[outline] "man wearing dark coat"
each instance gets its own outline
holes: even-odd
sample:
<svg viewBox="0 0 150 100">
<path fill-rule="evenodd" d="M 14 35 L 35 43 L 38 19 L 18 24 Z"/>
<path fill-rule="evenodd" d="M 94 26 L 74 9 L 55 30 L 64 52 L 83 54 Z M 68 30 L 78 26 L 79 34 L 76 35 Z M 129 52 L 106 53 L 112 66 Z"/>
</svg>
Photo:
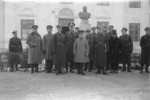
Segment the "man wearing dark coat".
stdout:
<svg viewBox="0 0 150 100">
<path fill-rule="evenodd" d="M 111 67 L 110 60 L 110 55 L 109 48 L 110 50 L 109 46 L 109 42 L 108 41 L 112 34 L 113 34 L 114 27 L 115 26 L 111 25 L 107 28 L 110 28 L 108 30 L 110 31 L 106 34 L 106 38 L 107 52 L 107 57 L 106 70 L 107 70 Z"/>
<path fill-rule="evenodd" d="M 105 72 L 106 63 L 106 59 L 107 61 L 106 56 L 106 48 L 107 50 L 106 44 L 106 40 L 104 34 L 102 32 L 100 27 L 98 27 L 97 30 L 97 34 L 94 38 L 94 42 L 95 56 L 95 64 L 97 67 L 97 73 L 96 71 L 97 74 L 101 73 L 101 70 L 103 74 L 106 75 L 107 75 L 106 70 Z"/>
<path fill-rule="evenodd" d="M 93 37 L 96 36 L 96 27 L 93 27 L 91 28 Z"/>
<path fill-rule="evenodd" d="M 53 37 L 52 32 L 53 26 L 49 25 L 47 27 L 47 32 L 48 32 L 45 36 L 44 34 L 43 41 L 42 50 L 45 56 L 46 62 L 45 68 L 47 73 L 53 72 L 52 71 L 52 51 L 53 53 L 52 49 L 53 50 L 52 46 L 53 42 L 52 44 Z"/>
<path fill-rule="evenodd" d="M 53 40 L 54 45 L 53 43 L 54 53 L 54 58 L 55 70 L 56 70 L 55 74 L 57 75 L 61 73 L 62 73 L 62 67 L 66 65 L 66 39 L 64 38 L 66 38 L 64 34 L 62 32 L 62 28 L 61 24 L 59 24 L 56 26 L 58 31 L 55 35 L 54 33 Z"/>
<path fill-rule="evenodd" d="M 79 28 L 80 27 L 75 27 L 75 32 L 77 32 L 78 34 Z"/>
<path fill-rule="evenodd" d="M 89 66 L 88 71 L 91 72 L 93 68 L 94 58 L 94 35 L 92 34 L 90 29 L 87 29 L 86 32 L 86 39 L 88 40 L 89 48 Z M 85 72 L 87 70 L 88 64 L 86 64 L 85 68 Z"/>
<path fill-rule="evenodd" d="M 70 63 L 69 67 L 70 65 L 70 72 L 73 73 L 74 72 L 73 69 L 74 64 L 73 61 L 74 63 L 73 58 L 74 58 L 73 51 L 73 45 L 75 40 L 78 36 L 78 33 L 74 31 L 74 28 L 75 24 L 74 23 L 70 23 L 68 24 L 69 28 L 69 30 L 70 31 L 66 32 L 65 37 L 66 37 L 66 41 L 67 53 L 66 52 L 67 56 L 66 70 L 67 73 L 68 71 L 68 63 Z"/>
<path fill-rule="evenodd" d="M 113 34 L 112 32 L 111 36 L 108 41 L 109 46 L 109 50 L 110 56 L 108 57 L 110 57 L 111 71 L 113 73 L 117 73 L 118 71 L 119 58 L 120 52 L 120 41 L 118 37 L 117 36 L 116 30 L 113 30 Z"/>
<path fill-rule="evenodd" d="M 149 68 L 150 62 L 150 27 L 146 27 L 145 30 L 146 34 L 141 37 L 140 45 L 141 47 L 141 73 L 143 73 L 143 66 L 146 65 L 145 72 L 149 73 L 148 66 Z"/>
<path fill-rule="evenodd" d="M 9 53 L 10 51 L 9 61 L 11 68 L 10 67 L 10 72 L 13 72 L 14 71 L 14 67 L 15 65 L 15 69 L 18 70 L 18 65 L 20 61 L 20 53 L 24 52 L 23 51 L 22 46 L 21 39 L 17 37 L 17 31 L 13 31 L 12 34 L 13 32 L 14 37 L 10 38 L 9 45 Z"/>
<path fill-rule="evenodd" d="M 133 44 L 131 36 L 127 34 L 127 28 L 123 27 L 121 31 L 122 33 L 123 34 L 119 37 L 121 44 L 121 55 L 122 61 L 121 61 L 123 65 L 123 70 L 121 71 L 126 71 L 126 63 L 128 67 L 128 70 L 127 68 L 128 72 L 131 72 L 130 67 L 131 58 L 131 54 L 133 50 Z"/>
<path fill-rule="evenodd" d="M 33 32 L 32 33 L 28 35 L 26 42 L 29 47 L 28 52 L 28 64 L 32 65 L 31 66 L 31 73 L 34 73 L 34 71 L 37 72 L 39 72 L 38 67 L 39 64 L 41 64 L 41 60 L 42 46 L 42 42 L 41 35 L 37 32 L 38 26 L 37 25 L 33 25 L 32 28 Z"/>
</svg>

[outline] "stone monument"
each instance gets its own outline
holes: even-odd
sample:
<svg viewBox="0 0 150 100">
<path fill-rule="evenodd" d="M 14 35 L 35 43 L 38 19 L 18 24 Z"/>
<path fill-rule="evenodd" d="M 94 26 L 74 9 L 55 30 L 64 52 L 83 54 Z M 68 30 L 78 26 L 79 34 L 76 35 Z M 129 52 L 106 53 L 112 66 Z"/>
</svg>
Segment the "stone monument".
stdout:
<svg viewBox="0 0 150 100">
<path fill-rule="evenodd" d="M 90 25 L 88 20 L 91 16 L 91 14 L 87 12 L 87 6 L 83 6 L 83 12 L 79 12 L 79 17 L 81 20 L 80 25 L 80 29 L 84 30 L 92 28 L 91 27 L 91 23 Z"/>
</svg>

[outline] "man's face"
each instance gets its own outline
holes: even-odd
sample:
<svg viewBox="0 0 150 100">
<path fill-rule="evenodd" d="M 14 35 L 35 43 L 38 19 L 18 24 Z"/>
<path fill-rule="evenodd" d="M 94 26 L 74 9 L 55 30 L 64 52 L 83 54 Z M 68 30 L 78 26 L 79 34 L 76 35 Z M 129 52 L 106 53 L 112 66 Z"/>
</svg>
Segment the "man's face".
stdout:
<svg viewBox="0 0 150 100">
<path fill-rule="evenodd" d="M 92 29 L 92 32 L 95 33 L 96 29 Z"/>
<path fill-rule="evenodd" d="M 88 34 L 91 34 L 91 32 L 89 31 L 85 32 Z"/>
<path fill-rule="evenodd" d="M 146 30 L 146 34 L 150 35 L 150 30 Z"/>
<path fill-rule="evenodd" d="M 74 26 L 69 26 L 69 30 L 73 31 L 74 30 Z"/>
<path fill-rule="evenodd" d="M 101 29 L 97 29 L 97 33 L 101 32 L 100 33 L 102 32 Z"/>
<path fill-rule="evenodd" d="M 33 28 L 33 32 L 37 32 L 37 28 Z"/>
<path fill-rule="evenodd" d="M 57 27 L 58 32 L 62 32 L 62 28 L 60 26 L 58 29 Z"/>
<path fill-rule="evenodd" d="M 121 30 L 121 31 L 123 35 L 127 33 L 126 32 L 125 30 Z"/>
<path fill-rule="evenodd" d="M 15 36 L 13 37 L 17 37 L 17 32 L 12 34 Z"/>
<path fill-rule="evenodd" d="M 50 33 L 52 32 L 52 28 L 47 28 L 47 32 Z"/>
<path fill-rule="evenodd" d="M 81 39 L 83 37 L 83 33 L 80 33 L 79 36 Z"/>
<path fill-rule="evenodd" d="M 77 33 L 79 30 L 79 28 L 74 29 L 76 30 Z"/>
<path fill-rule="evenodd" d="M 112 32 L 113 31 L 113 27 L 109 27 L 109 31 Z"/>
</svg>

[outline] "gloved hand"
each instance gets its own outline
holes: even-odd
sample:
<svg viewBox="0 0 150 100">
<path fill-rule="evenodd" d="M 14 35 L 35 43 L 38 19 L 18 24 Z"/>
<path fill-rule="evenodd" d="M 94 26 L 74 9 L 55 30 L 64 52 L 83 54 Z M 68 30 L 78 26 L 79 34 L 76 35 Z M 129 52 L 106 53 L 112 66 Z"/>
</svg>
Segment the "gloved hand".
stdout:
<svg viewBox="0 0 150 100">
<path fill-rule="evenodd" d="M 42 50 L 42 53 L 45 54 L 46 54 L 46 50 Z"/>
</svg>

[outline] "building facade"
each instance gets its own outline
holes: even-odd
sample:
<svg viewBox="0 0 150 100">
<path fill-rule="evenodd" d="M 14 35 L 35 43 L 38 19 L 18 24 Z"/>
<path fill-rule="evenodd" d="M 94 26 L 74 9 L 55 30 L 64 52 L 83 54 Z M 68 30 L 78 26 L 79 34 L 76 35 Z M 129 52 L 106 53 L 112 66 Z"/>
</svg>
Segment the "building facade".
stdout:
<svg viewBox="0 0 150 100">
<path fill-rule="evenodd" d="M 139 45 L 140 37 L 145 34 L 144 28 L 150 25 L 150 2 L 149 0 L 145 0 L 137 1 L 133 0 L 135 1 L 117 2 L 100 2 L 86 3 L 64 2 L 57 3 L 47 2 L 40 3 L 31 1 L 17 2 L 1 2 L 0 5 L 2 5 L 0 9 L 0 12 L 2 16 L 0 16 L 0 21 L 4 22 L 0 28 L 0 48 L 7 51 L 9 40 L 12 36 L 12 34 L 11 34 L 13 30 L 17 30 L 18 32 L 18 37 L 22 38 L 23 47 L 26 48 L 26 44 L 25 41 L 27 36 L 31 31 L 31 27 L 34 23 L 35 24 L 39 26 L 38 32 L 43 36 L 47 33 L 46 28 L 47 25 L 53 25 L 53 34 L 55 34 L 56 30 L 55 26 L 59 23 L 63 24 L 63 29 L 65 32 L 68 28 L 67 26 L 69 22 L 73 22 L 80 28 L 81 20 L 79 17 L 79 12 L 83 12 L 83 6 L 87 6 L 87 10 L 91 15 L 89 22 L 91 26 L 95 26 L 100 25 L 104 27 L 106 27 L 109 25 L 114 25 L 114 29 L 116 29 L 119 37 L 121 35 L 121 31 L 120 31 L 122 27 L 127 27 L 128 29 L 128 34 L 130 34 L 131 35 L 134 42 L 134 52 L 140 52 L 140 47 Z"/>
</svg>

